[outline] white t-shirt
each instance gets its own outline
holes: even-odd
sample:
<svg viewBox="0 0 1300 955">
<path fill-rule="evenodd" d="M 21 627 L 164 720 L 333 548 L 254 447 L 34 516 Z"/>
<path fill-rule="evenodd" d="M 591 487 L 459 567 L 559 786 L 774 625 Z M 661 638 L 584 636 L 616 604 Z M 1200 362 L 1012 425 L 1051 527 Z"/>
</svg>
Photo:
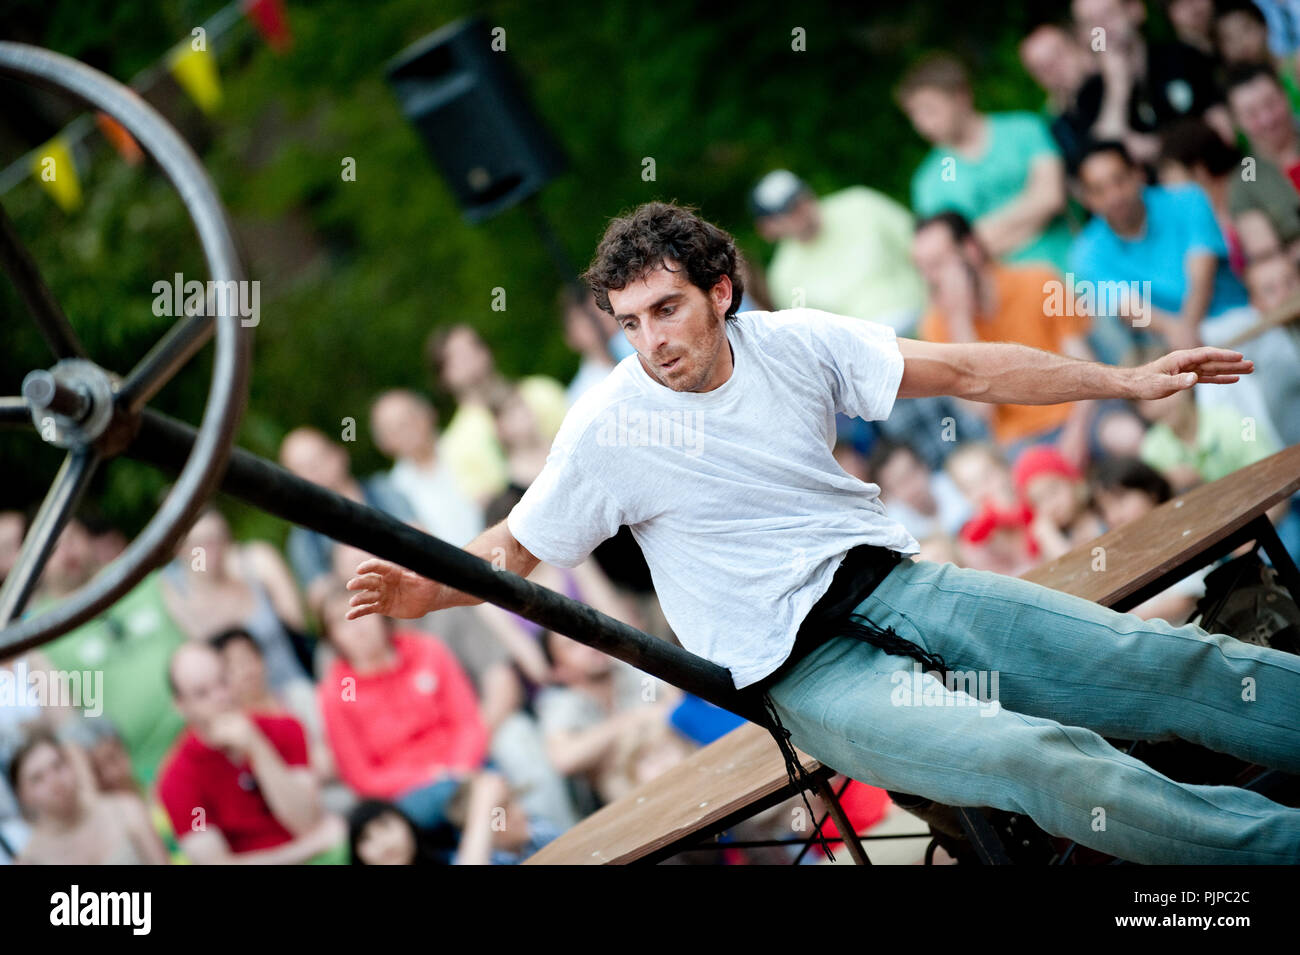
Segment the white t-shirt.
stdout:
<svg viewBox="0 0 1300 955">
<path fill-rule="evenodd" d="M 483 510 L 462 494 L 449 467 L 440 455 L 433 470 L 427 471 L 404 459 L 397 462 L 390 472 L 391 486 L 405 497 L 426 532 L 461 548 L 484 531 Z"/>
<path fill-rule="evenodd" d="M 566 415 L 542 472 L 506 519 L 511 534 L 539 560 L 572 568 L 626 523 L 644 553 L 663 612 L 683 647 L 730 670 L 736 688 L 744 688 L 775 670 L 788 656 L 802 619 L 827 589 L 846 551 L 863 542 L 914 555 L 920 545 L 880 504 L 878 487 L 848 475 L 833 458 L 836 412 L 875 421 L 889 416 L 902 378 L 903 360 L 890 326 L 809 309 L 742 313 L 726 325 L 735 363 L 731 378 L 709 393 L 675 392 L 650 377 L 634 354 L 624 359 L 606 379 L 582 395 Z"/>
</svg>

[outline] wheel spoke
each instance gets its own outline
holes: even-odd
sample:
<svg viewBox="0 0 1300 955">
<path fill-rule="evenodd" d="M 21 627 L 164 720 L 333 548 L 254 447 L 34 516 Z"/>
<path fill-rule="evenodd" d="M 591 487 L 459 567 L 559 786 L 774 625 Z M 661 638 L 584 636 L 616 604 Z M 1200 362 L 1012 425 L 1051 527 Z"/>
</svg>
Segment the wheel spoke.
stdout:
<svg viewBox="0 0 1300 955">
<path fill-rule="evenodd" d="M 56 358 L 86 358 L 86 353 L 58 303 L 42 278 L 32 258 L 22 242 L 2 206 L 0 206 L 0 264 L 8 274 L 35 320 L 38 327 Z"/>
<path fill-rule="evenodd" d="M 28 531 L 14 566 L 0 587 L 0 628 L 20 615 L 59 536 L 72 514 L 95 471 L 100 457 L 93 451 L 79 449 L 66 457 Z"/>
<path fill-rule="evenodd" d="M 138 413 L 145 405 L 211 336 L 215 328 L 215 319 L 206 315 L 189 316 L 177 322 L 150 351 L 128 374 L 118 391 L 118 402 L 132 413 Z"/>
</svg>

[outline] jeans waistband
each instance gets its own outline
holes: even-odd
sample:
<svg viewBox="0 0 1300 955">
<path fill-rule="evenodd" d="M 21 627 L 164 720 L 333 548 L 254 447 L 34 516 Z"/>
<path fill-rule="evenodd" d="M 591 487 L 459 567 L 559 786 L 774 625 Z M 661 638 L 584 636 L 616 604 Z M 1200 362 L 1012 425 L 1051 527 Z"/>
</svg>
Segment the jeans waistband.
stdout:
<svg viewBox="0 0 1300 955">
<path fill-rule="evenodd" d="M 896 565 L 907 558 L 894 550 L 870 544 L 860 544 L 848 551 L 836 571 L 830 587 L 814 605 L 801 623 L 791 652 L 779 668 L 753 685 L 754 692 L 762 692 L 779 680 L 801 660 L 819 646 L 836 635 L 836 623 L 841 621 L 867 598 Z"/>
</svg>

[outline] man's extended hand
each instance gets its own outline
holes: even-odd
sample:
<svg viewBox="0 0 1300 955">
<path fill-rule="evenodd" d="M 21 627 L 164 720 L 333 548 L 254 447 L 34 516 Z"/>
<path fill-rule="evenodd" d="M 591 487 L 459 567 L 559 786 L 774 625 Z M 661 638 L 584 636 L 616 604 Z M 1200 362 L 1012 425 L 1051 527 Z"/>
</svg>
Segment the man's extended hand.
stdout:
<svg viewBox="0 0 1300 955">
<path fill-rule="evenodd" d="M 1148 400 L 1162 398 L 1198 384 L 1226 384 L 1236 382 L 1242 374 L 1253 373 L 1253 363 L 1239 352 L 1210 346 L 1174 351 L 1145 365 L 1129 369 L 1132 393 L 1129 397 L 1141 400 Z"/>
<path fill-rule="evenodd" d="M 443 585 L 393 563 L 377 558 L 372 558 L 359 563 L 353 576 L 346 584 L 347 590 L 360 591 L 352 596 L 346 619 L 350 620 L 372 613 L 379 613 L 390 617 L 408 619 L 421 617 L 438 607 L 438 598 Z"/>
</svg>

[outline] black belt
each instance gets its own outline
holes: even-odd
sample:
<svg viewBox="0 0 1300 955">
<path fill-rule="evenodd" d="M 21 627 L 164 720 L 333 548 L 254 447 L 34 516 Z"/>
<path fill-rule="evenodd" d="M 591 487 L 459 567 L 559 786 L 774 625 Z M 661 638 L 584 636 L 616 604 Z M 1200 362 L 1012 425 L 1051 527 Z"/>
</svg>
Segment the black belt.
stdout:
<svg viewBox="0 0 1300 955">
<path fill-rule="evenodd" d="M 778 669 L 744 690 L 762 693 L 788 673 L 798 662 L 837 634 L 839 624 L 875 590 L 876 586 L 907 556 L 877 545 L 860 544 L 848 551 L 838 567 L 828 590 L 814 605 L 801 623 L 792 651 Z"/>
</svg>

